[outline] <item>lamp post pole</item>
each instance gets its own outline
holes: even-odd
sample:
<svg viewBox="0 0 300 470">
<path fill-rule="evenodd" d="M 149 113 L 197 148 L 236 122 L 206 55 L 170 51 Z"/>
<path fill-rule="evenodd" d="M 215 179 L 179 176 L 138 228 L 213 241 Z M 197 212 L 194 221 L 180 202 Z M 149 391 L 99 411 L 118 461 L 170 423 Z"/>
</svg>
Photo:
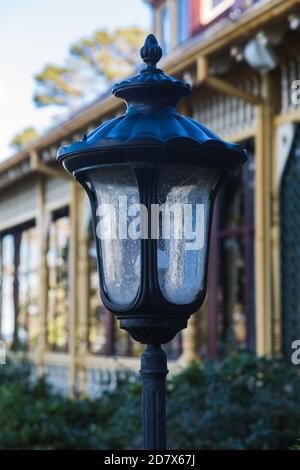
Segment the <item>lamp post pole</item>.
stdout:
<svg viewBox="0 0 300 470">
<path fill-rule="evenodd" d="M 143 441 L 145 450 L 166 450 L 166 401 L 165 397 L 166 391 L 166 376 L 168 372 L 166 355 L 161 346 L 162 345 L 146 345 L 145 349 L 141 357 L 141 368 L 140 373 L 142 377 L 142 411 Z"/>
</svg>

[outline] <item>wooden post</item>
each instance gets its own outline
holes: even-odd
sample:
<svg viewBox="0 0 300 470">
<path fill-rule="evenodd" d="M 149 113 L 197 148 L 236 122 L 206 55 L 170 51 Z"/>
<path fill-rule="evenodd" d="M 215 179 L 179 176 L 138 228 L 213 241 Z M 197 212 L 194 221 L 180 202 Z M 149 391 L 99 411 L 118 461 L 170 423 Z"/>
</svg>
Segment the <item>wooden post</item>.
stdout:
<svg viewBox="0 0 300 470">
<path fill-rule="evenodd" d="M 39 303 L 40 323 L 40 327 L 38 351 L 38 370 L 40 375 L 44 375 L 44 355 L 47 349 L 47 307 L 48 285 L 47 254 L 47 227 L 45 209 L 45 196 L 44 179 L 40 177 L 37 184 L 38 190 L 38 209 L 36 221 L 37 231 L 38 229 L 39 249 L 39 257 L 40 261 L 39 268 Z"/>
<path fill-rule="evenodd" d="M 14 256 L 13 260 L 14 265 L 13 282 L 13 293 L 14 315 L 14 329 L 13 338 L 12 349 L 17 351 L 19 347 L 18 327 L 19 319 L 19 276 L 20 256 L 21 234 L 22 232 L 18 231 L 14 233 Z"/>
<path fill-rule="evenodd" d="M 272 175 L 272 188 L 271 211 L 271 218 L 272 230 L 271 234 L 272 260 L 272 297 L 273 303 L 272 307 L 273 343 L 273 353 L 281 353 L 282 349 L 282 338 L 281 309 L 281 284 L 280 261 L 281 248 L 280 245 L 280 192 L 281 174 L 280 163 L 285 154 L 285 164 L 287 160 L 294 137 L 294 128 L 293 124 L 284 125 L 283 127 L 290 130 L 284 132 L 285 138 L 283 139 L 278 127 L 276 125 L 276 120 L 274 117 L 272 122 L 273 130 L 273 144 Z M 274 105 L 274 113 L 279 115 L 282 108 L 280 88 L 280 75 L 277 79 L 277 101 Z M 282 171 L 285 166 L 283 164 Z M 277 145 L 281 142 L 280 146 Z"/>
<path fill-rule="evenodd" d="M 87 346 L 88 338 L 88 326 L 89 304 L 89 291 L 90 281 L 89 258 L 89 235 L 90 212 L 87 196 L 81 188 L 78 188 L 78 209 L 80 216 L 80 222 L 78 232 L 78 265 L 77 282 L 78 302 L 78 348 L 75 352 L 76 358 L 76 364 L 78 364 L 79 370 L 79 390 L 81 396 L 87 396 L 87 373 L 85 363 L 85 358 L 88 352 Z"/>
<path fill-rule="evenodd" d="M 272 295 L 273 304 L 272 311 L 272 317 L 273 353 L 281 353 L 282 348 L 281 341 L 281 327 L 282 329 L 281 320 L 281 289 L 280 266 L 280 228 L 279 205 L 280 204 L 279 197 L 279 187 L 273 187 L 272 208 L 272 233 L 271 231 L 272 238 L 272 282 L 273 286 Z"/>
<path fill-rule="evenodd" d="M 256 148 L 256 179 L 255 202 L 255 268 L 256 302 L 256 350 L 258 355 L 270 354 L 272 350 L 272 285 L 271 287 L 272 273 L 271 242 L 271 172 L 273 132 L 272 124 L 273 120 L 270 79 L 267 75 L 262 75 L 263 91 L 265 102 L 257 107 L 257 125 Z"/>
<path fill-rule="evenodd" d="M 78 194 L 79 188 L 76 182 L 72 180 L 71 185 L 70 221 L 71 225 L 70 244 L 70 284 L 69 295 L 70 300 L 69 305 L 70 305 L 69 316 L 69 355 L 70 361 L 69 366 L 70 394 L 74 397 L 76 384 L 76 329 L 78 308 L 77 283 L 77 273 L 78 251 Z"/>
<path fill-rule="evenodd" d="M 199 335 L 199 312 L 192 314 L 188 322 L 188 325 L 186 329 L 182 330 L 182 354 L 180 360 L 183 364 L 187 364 L 194 360 L 199 361 L 198 351 Z"/>
</svg>

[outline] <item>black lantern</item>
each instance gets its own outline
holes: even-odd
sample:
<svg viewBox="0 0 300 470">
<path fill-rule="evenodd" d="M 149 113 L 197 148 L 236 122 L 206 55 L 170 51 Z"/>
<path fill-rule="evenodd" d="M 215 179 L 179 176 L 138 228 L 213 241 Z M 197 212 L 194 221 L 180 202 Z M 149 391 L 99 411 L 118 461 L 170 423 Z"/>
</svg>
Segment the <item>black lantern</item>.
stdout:
<svg viewBox="0 0 300 470">
<path fill-rule="evenodd" d="M 146 66 L 138 75 L 113 86 L 113 95 L 124 99 L 127 105 L 126 113 L 101 125 L 80 141 L 59 149 L 58 159 L 63 165 L 84 187 L 90 199 L 97 250 L 101 296 L 104 306 L 115 314 L 120 321 L 121 328 L 127 330 L 135 340 L 148 345 L 142 359 L 142 370 L 144 390 L 144 445 L 146 449 L 163 449 L 165 445 L 164 426 L 164 382 L 167 371 L 165 356 L 160 345 L 168 342 L 182 329 L 186 327 L 189 316 L 201 307 L 205 297 L 208 250 L 214 202 L 218 190 L 230 172 L 238 168 L 246 159 L 245 153 L 238 145 L 225 142 L 193 119 L 180 115 L 176 109 L 178 101 L 191 93 L 190 84 L 166 75 L 155 66 L 163 54 L 154 35 L 148 35 L 140 54 Z"/>
</svg>

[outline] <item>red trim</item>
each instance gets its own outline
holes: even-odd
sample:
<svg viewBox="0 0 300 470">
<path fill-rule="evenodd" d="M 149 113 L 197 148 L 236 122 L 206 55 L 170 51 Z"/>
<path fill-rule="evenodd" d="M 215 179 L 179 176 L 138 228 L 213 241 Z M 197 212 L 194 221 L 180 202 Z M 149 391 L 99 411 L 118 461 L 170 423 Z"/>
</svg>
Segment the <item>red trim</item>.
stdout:
<svg viewBox="0 0 300 470">
<path fill-rule="evenodd" d="M 191 17 L 190 26 L 190 31 L 191 35 L 194 35 L 197 31 L 198 33 L 200 26 L 201 28 L 200 21 L 200 0 L 190 0 L 190 13 Z"/>
</svg>

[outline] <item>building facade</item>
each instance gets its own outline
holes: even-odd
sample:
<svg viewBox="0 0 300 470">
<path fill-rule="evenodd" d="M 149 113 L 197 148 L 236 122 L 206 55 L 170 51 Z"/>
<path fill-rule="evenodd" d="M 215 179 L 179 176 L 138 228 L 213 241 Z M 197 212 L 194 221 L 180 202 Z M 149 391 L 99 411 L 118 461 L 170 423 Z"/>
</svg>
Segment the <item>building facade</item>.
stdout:
<svg viewBox="0 0 300 470">
<path fill-rule="evenodd" d="M 300 153 L 300 101 L 297 94 L 297 81 L 300 77 L 300 4 L 294 0 L 218 0 L 148 0 L 153 12 L 153 28 L 166 53 L 162 66 L 166 72 L 189 81 L 193 86 L 193 94 L 180 104 L 180 111 L 202 122 L 225 139 L 242 143 L 248 150 L 248 163 L 226 183 L 217 201 L 211 239 L 207 298 L 201 312 L 190 319 L 188 328 L 180 334 L 166 347 L 171 363 L 180 364 L 201 356 L 215 357 L 226 349 L 248 348 L 260 355 L 279 353 L 289 354 L 292 341 L 300 337 L 300 310 L 298 298 L 300 280 L 297 267 L 300 256 L 300 209 L 298 198 L 300 171 L 298 160 Z M 64 391 L 77 389 L 80 393 L 93 395 L 99 388 L 99 383 L 113 384 L 115 368 L 123 366 L 138 370 L 141 345 L 133 342 L 125 332 L 119 329 L 114 318 L 101 304 L 99 299 L 95 249 L 87 198 L 77 183 L 69 178 L 55 162 L 57 148 L 80 138 L 101 123 L 124 112 L 124 104 L 109 94 L 105 94 L 78 112 L 30 146 L 0 165 L 0 335 L 14 354 L 25 351 L 37 365 L 40 372 L 47 373 L 52 382 Z"/>
</svg>

